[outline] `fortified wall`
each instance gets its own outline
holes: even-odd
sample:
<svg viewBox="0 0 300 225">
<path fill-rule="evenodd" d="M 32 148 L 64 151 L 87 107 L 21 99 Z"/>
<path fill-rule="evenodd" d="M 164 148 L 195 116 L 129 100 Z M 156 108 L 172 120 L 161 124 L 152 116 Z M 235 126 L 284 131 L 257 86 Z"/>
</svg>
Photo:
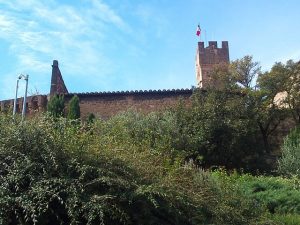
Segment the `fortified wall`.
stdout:
<svg viewBox="0 0 300 225">
<path fill-rule="evenodd" d="M 47 101 L 48 103 L 47 96 L 48 95 L 34 95 L 36 96 L 31 96 L 27 97 L 26 102 L 26 116 L 30 116 L 29 117 L 33 116 L 37 113 L 40 113 L 46 111 Z M 11 100 L 6 100 L 0 101 L 0 110 L 8 112 L 9 111 L 13 112 L 14 99 L 9 99 Z M 23 98 L 18 98 L 17 100 L 16 109 L 16 113 L 21 113 L 22 111 L 23 102 Z"/>
<path fill-rule="evenodd" d="M 59 66 L 58 61 L 54 59 L 52 67 L 52 72 L 50 89 L 50 93 L 47 95 L 43 95 L 29 96 L 26 101 L 26 116 L 33 116 L 38 113 L 46 111 L 47 102 L 54 94 L 65 95 L 66 105 L 75 94 L 79 97 L 81 114 L 82 118 L 86 118 L 89 113 L 92 113 L 98 117 L 106 119 L 120 112 L 132 109 L 144 113 L 163 110 L 177 105 L 179 100 L 182 99 L 186 104 L 190 104 L 190 98 L 194 89 L 153 90 L 138 91 L 104 92 L 80 93 L 69 93 L 69 92 L 64 82 Z M 229 57 L 228 42 L 222 42 L 222 48 L 218 48 L 216 41 L 210 41 L 207 47 L 204 46 L 204 42 L 199 42 L 197 46 L 196 55 L 196 77 L 198 87 L 205 89 L 211 81 L 209 78 L 209 72 L 213 70 L 214 66 L 220 63 L 229 63 Z M 4 111 L 12 110 L 14 102 L 12 98 L 11 100 L 0 101 L 1 110 Z M 17 98 L 17 112 L 21 113 L 23 101 L 23 98 Z"/>
<path fill-rule="evenodd" d="M 116 92 L 83 93 L 79 93 L 75 94 L 80 98 L 80 107 L 81 115 L 84 119 L 89 113 L 93 113 L 97 117 L 101 118 L 106 119 L 120 112 L 132 109 L 138 112 L 145 113 L 149 113 L 155 111 L 161 111 L 171 107 L 175 107 L 181 98 L 186 104 L 189 104 L 191 95 L 194 92 L 190 89 L 181 89 L 179 90 L 160 90 L 138 91 Z M 74 94 L 66 94 L 65 97 L 66 103 L 72 98 Z"/>
</svg>

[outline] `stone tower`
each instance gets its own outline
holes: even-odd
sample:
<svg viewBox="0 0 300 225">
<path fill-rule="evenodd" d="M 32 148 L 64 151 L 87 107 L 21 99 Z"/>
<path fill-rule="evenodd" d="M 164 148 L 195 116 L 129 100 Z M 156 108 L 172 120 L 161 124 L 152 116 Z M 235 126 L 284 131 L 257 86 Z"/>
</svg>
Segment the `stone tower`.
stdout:
<svg viewBox="0 0 300 225">
<path fill-rule="evenodd" d="M 65 84 L 58 66 L 58 62 L 57 60 L 53 60 L 52 71 L 51 83 L 50 92 L 50 96 L 54 95 L 55 94 L 67 94 L 68 92 L 68 91 Z"/>
<path fill-rule="evenodd" d="M 226 41 L 222 41 L 222 47 L 218 49 L 217 42 L 218 41 L 209 41 L 209 45 L 206 47 L 204 47 L 204 42 L 198 42 L 197 50 L 196 55 L 196 78 L 198 87 L 203 88 L 207 88 L 211 82 L 210 75 L 210 73 L 216 65 L 223 63 L 229 63 L 229 53 L 228 42 Z"/>
</svg>

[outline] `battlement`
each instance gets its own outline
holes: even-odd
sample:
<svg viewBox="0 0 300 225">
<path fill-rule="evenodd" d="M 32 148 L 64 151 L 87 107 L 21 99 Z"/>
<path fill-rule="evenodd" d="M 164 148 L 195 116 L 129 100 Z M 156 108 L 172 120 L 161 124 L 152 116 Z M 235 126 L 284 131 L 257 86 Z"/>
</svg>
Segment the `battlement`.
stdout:
<svg viewBox="0 0 300 225">
<path fill-rule="evenodd" d="M 200 88 L 206 88 L 211 82 L 209 76 L 210 73 L 216 65 L 223 63 L 229 63 L 229 52 L 228 41 L 222 41 L 221 47 L 219 49 L 217 41 L 209 41 L 207 46 L 205 48 L 205 43 L 203 42 L 198 42 L 196 57 L 196 75 L 197 83 Z"/>
<path fill-rule="evenodd" d="M 199 50 L 210 49 L 228 49 L 228 41 L 222 41 L 221 44 L 221 48 L 218 48 L 218 44 L 217 41 L 209 41 L 208 44 L 209 45 L 205 47 L 205 43 L 203 42 L 198 42 L 198 48 Z"/>
</svg>

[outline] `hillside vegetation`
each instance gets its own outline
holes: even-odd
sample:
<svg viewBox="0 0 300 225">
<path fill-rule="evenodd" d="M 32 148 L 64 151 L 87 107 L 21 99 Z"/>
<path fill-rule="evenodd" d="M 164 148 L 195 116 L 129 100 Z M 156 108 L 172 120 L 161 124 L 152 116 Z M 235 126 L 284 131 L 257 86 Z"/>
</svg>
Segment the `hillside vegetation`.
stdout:
<svg viewBox="0 0 300 225">
<path fill-rule="evenodd" d="M 55 119 L 45 116 L 22 123 L 12 123 L 11 118 L 1 115 L 0 126 L 0 157 L 1 161 L 0 196 L 0 224 L 164 224 L 278 224 L 284 217 L 276 218 L 276 215 L 297 215 L 300 210 L 299 178 L 288 179 L 271 177 L 231 174 L 223 170 L 205 171 L 196 166 L 192 161 L 184 163 L 174 156 L 174 152 L 165 149 L 167 137 L 158 140 L 149 134 L 159 131 L 149 122 L 146 127 L 143 120 L 156 118 L 155 114 L 144 117 L 134 113 L 126 113 L 105 121 L 97 121 L 93 124 L 81 126 L 64 119 Z M 136 134 L 131 132 L 133 128 L 138 129 Z M 147 138 L 139 139 L 137 134 Z M 167 128 L 168 121 L 163 121 Z M 293 216 L 293 220 L 298 219 L 298 217 Z"/>
</svg>

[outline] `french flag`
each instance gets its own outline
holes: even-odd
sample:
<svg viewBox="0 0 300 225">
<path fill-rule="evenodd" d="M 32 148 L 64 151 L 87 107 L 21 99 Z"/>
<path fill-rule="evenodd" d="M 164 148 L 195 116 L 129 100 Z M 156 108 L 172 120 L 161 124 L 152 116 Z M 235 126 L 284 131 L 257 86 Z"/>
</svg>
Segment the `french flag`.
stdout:
<svg viewBox="0 0 300 225">
<path fill-rule="evenodd" d="M 200 36 L 201 32 L 201 30 L 200 25 L 198 25 L 196 33 L 197 36 Z"/>
</svg>

